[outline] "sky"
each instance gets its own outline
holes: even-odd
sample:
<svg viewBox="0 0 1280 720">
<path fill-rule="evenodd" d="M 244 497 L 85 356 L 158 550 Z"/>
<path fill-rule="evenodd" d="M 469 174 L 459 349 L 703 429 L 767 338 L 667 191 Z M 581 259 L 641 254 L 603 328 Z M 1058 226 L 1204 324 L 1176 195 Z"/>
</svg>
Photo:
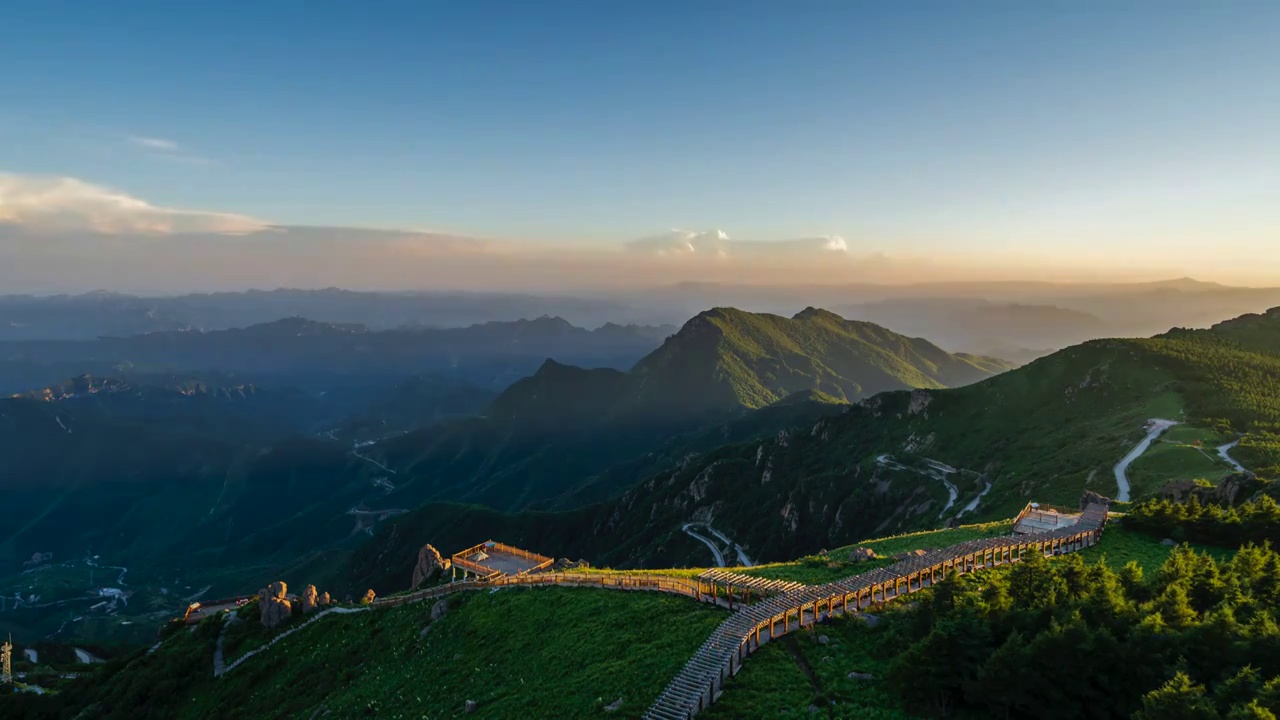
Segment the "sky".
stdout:
<svg viewBox="0 0 1280 720">
<path fill-rule="evenodd" d="M 1248 285 L 1280 282 L 1280 2 L 910 2 L 699 0 L 667 2 L 182 2 L 20 0 L 0 5 L 0 284 L 18 291 L 219 289 L 286 283 L 294 286 L 550 288 L 691 280 L 900 282 L 933 279 L 1151 279 L 1184 275 Z"/>
</svg>

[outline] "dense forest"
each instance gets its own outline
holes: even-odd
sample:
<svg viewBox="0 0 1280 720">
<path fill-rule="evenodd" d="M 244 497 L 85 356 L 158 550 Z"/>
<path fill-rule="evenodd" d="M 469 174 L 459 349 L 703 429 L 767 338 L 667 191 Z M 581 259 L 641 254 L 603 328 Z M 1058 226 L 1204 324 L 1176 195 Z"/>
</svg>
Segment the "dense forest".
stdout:
<svg viewBox="0 0 1280 720">
<path fill-rule="evenodd" d="M 1261 477 L 1280 477 L 1280 375 L 1280 311 L 1279 307 L 1261 315 L 1247 315 L 1215 326 L 1211 331 L 1175 330 L 1152 339 L 1135 341 L 1149 351 L 1154 366 L 1163 366 L 1179 378 L 1179 390 L 1188 403 L 1190 413 L 1205 421 L 1244 435 L 1240 444 L 1241 460 Z"/>
<path fill-rule="evenodd" d="M 1280 504 L 1269 495 L 1261 494 L 1237 507 L 1226 507 L 1212 503 L 1203 503 L 1195 496 L 1181 503 L 1166 499 L 1154 499 L 1135 505 L 1125 517 L 1124 524 L 1128 527 L 1156 536 L 1233 548 L 1249 543 L 1260 544 L 1267 543 L 1280 548 Z"/>
<path fill-rule="evenodd" d="M 1074 718 L 1272 718 L 1280 708 L 1280 556 L 1270 548 L 1249 545 L 1223 563 L 1183 545 L 1150 578 L 1133 562 L 1115 572 L 1104 563 L 1089 565 L 1078 555 L 1051 562 L 1034 556 L 1005 572 L 962 577 L 943 582 L 904 619 L 896 642 L 905 648 L 890 665 L 889 683 L 913 711 L 930 716 Z"/>
</svg>

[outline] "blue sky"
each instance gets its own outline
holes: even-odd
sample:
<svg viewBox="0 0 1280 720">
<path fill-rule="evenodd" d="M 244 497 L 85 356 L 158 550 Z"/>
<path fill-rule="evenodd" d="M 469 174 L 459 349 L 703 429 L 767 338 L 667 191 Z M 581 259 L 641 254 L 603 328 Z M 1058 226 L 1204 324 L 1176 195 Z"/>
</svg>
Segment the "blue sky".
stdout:
<svg viewBox="0 0 1280 720">
<path fill-rule="evenodd" d="M 838 235 L 865 252 L 1017 253 L 1049 258 L 1066 246 L 1092 257 L 1121 250 L 1126 262 L 1163 249 L 1186 252 L 1217 242 L 1233 253 L 1269 250 L 1280 222 L 1280 2 L 1080 2 L 864 3 L 851 1 L 537 2 L 36 2 L 0 4 L 0 88 L 0 174 L 76 178 L 153 204 L 239 214 L 278 224 L 428 229 L 464 235 L 592 244 L 618 243 L 675 227 L 722 228 L 738 239 L 778 239 Z"/>
</svg>

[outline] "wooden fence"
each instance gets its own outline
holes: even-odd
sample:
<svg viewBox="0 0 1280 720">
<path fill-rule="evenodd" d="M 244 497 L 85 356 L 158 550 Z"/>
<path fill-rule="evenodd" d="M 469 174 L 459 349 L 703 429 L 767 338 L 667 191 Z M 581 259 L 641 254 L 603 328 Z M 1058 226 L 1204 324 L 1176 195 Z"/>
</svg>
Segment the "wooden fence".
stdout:
<svg viewBox="0 0 1280 720">
<path fill-rule="evenodd" d="M 871 607 L 930 586 L 950 574 L 962 574 L 1021 560 L 1030 551 L 1048 556 L 1075 551 L 1095 544 L 1107 520 L 1107 505 L 1090 504 L 1075 525 L 1033 535 L 979 539 L 936 550 L 885 567 L 825 585 L 804 587 L 741 609 L 722 624 L 675 677 L 644 716 L 651 720 L 687 720 L 712 704 L 721 694 L 724 680 L 738 672 L 747 656 L 772 639 L 840 614 Z"/>
</svg>

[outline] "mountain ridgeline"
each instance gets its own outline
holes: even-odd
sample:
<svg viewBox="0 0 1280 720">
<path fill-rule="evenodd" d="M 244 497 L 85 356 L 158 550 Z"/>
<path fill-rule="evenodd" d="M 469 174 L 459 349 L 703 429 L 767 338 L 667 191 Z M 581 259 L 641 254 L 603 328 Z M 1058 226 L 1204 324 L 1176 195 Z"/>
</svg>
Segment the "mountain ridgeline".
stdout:
<svg viewBox="0 0 1280 720">
<path fill-rule="evenodd" d="M 1149 418 L 1178 420 L 1187 439 L 1162 443 L 1160 447 L 1203 460 L 1222 479 L 1234 470 L 1201 450 L 1198 443 L 1233 444 L 1233 458 L 1265 480 L 1280 476 L 1280 314 L 1278 309 L 1244 317 L 1204 330 L 1177 330 L 1149 339 L 1095 341 L 1063 350 L 1023 367 L 962 388 L 885 392 L 755 437 L 674 457 L 618 498 L 590 508 L 559 513 L 511 517 L 510 524 L 489 515 L 482 524 L 512 528 L 513 540 L 537 543 L 547 552 L 578 555 L 617 567 L 707 563 L 706 551 L 680 532 L 683 522 L 706 521 L 741 545 L 757 561 L 780 560 L 874 536 L 1013 515 L 1030 500 L 1073 506 L 1085 490 L 1116 496 L 1115 465 L 1143 438 Z M 467 512 L 434 505 L 390 522 L 351 560 L 350 577 L 377 584 L 406 574 L 415 544 L 466 534 Z M 1156 496 L 1185 469 L 1134 463 L 1134 499 Z"/>
<path fill-rule="evenodd" d="M 718 307 L 697 315 L 657 349 L 640 360 L 629 373 L 601 370 L 580 370 L 549 361 L 533 376 L 517 382 L 494 404 L 493 415 L 513 417 L 533 411 L 544 417 L 563 417 L 564 413 L 614 418 L 642 416 L 703 417 L 731 411 L 759 409 L 794 395 L 847 403 L 887 390 L 955 387 L 970 384 L 1010 369 L 1010 365 L 998 359 L 948 353 L 926 340 L 906 337 L 874 324 L 846 320 L 828 311 L 809 308 L 791 318 Z"/>
<path fill-rule="evenodd" d="M 0 401 L 0 461 L 7 470 L 0 482 L 6 497 L 0 558 L 13 570 L 32 557 L 109 557 L 139 583 L 182 558 L 183 585 L 228 595 L 270 577 L 321 562 L 329 573 L 344 567 L 325 553 L 353 553 L 388 519 L 411 516 L 416 508 L 451 503 L 485 507 L 495 534 L 514 534 L 511 513 L 531 513 L 527 527 L 610 500 L 653 473 L 725 445 L 775 435 L 785 427 L 812 423 L 875 391 L 973 382 L 1003 368 L 1000 362 L 947 354 L 931 344 L 812 309 L 790 319 L 720 308 L 698 315 L 656 349 L 647 329 L 609 326 L 590 332 L 551 318 L 446 331 L 383 331 L 293 319 L 239 330 L 165 333 L 94 341 L 15 343 L 12 354 L 34 362 L 80 364 L 85 357 L 119 375 L 83 375 Z M 531 362 L 535 351 L 556 357 L 494 397 L 492 369 L 513 370 Z M 568 364 L 622 358 L 648 341 L 650 352 L 633 356 L 629 370 Z M 459 517 L 458 540 L 486 524 L 467 520 L 474 510 L 450 508 L 442 517 Z M 36 625 L 53 631 L 62 621 L 51 610 Z M 576 522 L 565 525 L 586 541 L 598 537 Z M 444 530 L 438 517 L 423 526 L 436 537 Z M 421 366 L 446 372 L 403 374 Z"/>
</svg>

